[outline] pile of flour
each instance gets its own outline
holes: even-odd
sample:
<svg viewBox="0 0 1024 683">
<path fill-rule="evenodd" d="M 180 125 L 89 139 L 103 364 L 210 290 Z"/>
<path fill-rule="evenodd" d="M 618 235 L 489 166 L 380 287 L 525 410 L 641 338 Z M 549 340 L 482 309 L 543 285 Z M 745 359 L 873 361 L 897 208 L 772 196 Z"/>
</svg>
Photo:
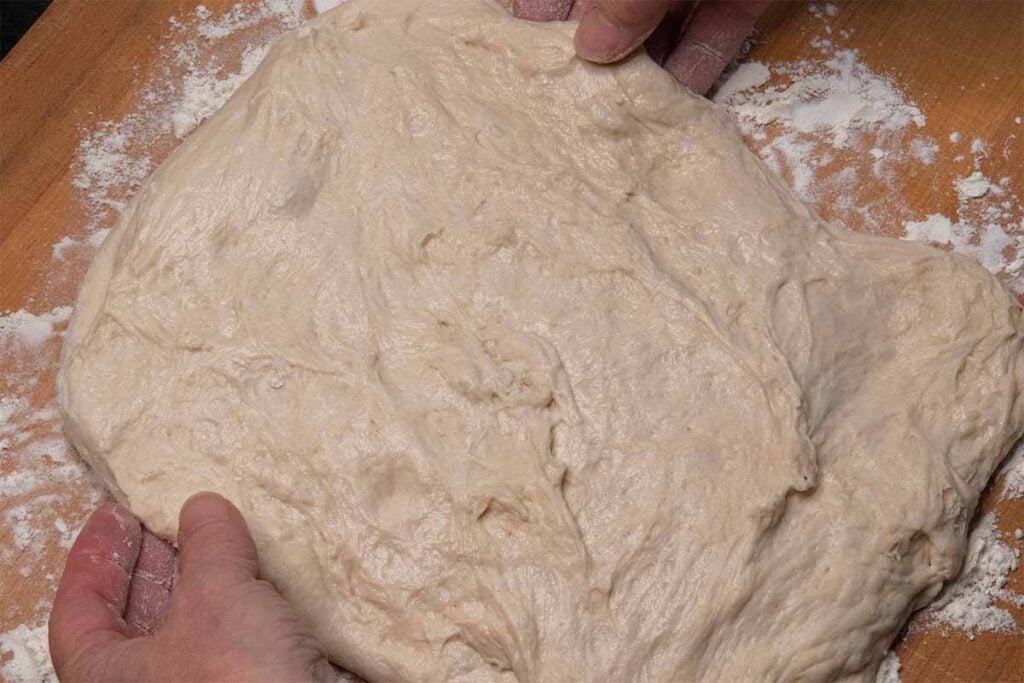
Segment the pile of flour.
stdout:
<svg viewBox="0 0 1024 683">
<path fill-rule="evenodd" d="M 784 177 L 804 200 L 817 207 L 828 218 L 837 218 L 852 228 L 878 233 L 893 225 L 905 225 L 905 238 L 932 242 L 971 256 L 1000 278 L 1017 294 L 1024 294 L 1024 207 L 1011 177 L 988 178 L 986 169 L 996 148 L 1004 151 L 1009 139 L 997 145 L 958 131 L 928 132 L 926 116 L 916 103 L 909 101 L 891 77 L 873 72 L 850 45 L 850 31 L 833 31 L 830 22 L 836 14 L 835 5 L 809 5 L 809 12 L 819 20 L 818 33 L 810 41 L 821 57 L 771 65 L 754 62 L 741 63 L 718 87 L 713 98 L 731 114 L 762 159 Z M 969 159 L 971 169 L 952 184 L 958 201 L 955 215 L 932 213 L 916 216 L 903 201 L 906 178 L 935 170 L 944 162 L 963 166 Z M 889 191 L 876 192 L 879 183 Z M 935 188 L 937 194 L 949 189 Z"/>
<path fill-rule="evenodd" d="M 906 238 L 949 247 L 974 258 L 993 273 L 1004 276 L 1012 291 L 1019 295 L 1024 294 L 1024 217 L 1018 196 L 1010 190 L 1010 178 L 1004 177 L 996 181 L 989 179 L 978 169 L 953 183 L 958 199 L 956 216 L 952 218 L 942 214 L 930 214 L 920 221 L 905 222 Z M 975 165 L 980 167 L 984 158 L 984 152 L 973 151 Z"/>
<path fill-rule="evenodd" d="M 873 160 L 873 168 L 878 176 L 886 172 L 884 161 L 895 145 L 926 126 L 925 116 L 916 105 L 907 102 L 890 79 L 875 74 L 861 62 L 857 51 L 852 49 L 832 50 L 832 41 L 818 42 L 821 59 L 806 60 L 770 67 L 756 62 L 743 63 L 716 92 L 713 100 L 726 106 L 747 136 L 762 143 L 758 153 L 775 171 L 789 179 L 793 188 L 808 202 L 818 202 L 831 187 L 821 185 L 819 169 L 828 169 L 841 151 L 867 152 Z M 935 142 L 922 135 L 911 138 L 920 160 L 931 164 Z M 854 180 L 853 176 L 840 174 L 828 177 L 837 187 Z"/>
<path fill-rule="evenodd" d="M 834 4 L 807 6 L 818 24 L 813 43 L 821 57 L 786 63 L 743 63 L 719 86 L 714 99 L 733 115 L 752 147 L 808 201 L 853 227 L 877 232 L 887 225 L 904 225 L 906 238 L 932 242 L 973 256 L 1020 294 L 1024 292 L 1024 212 L 1011 178 L 990 178 L 986 172 L 988 156 L 1005 141 L 984 141 L 965 131 L 930 131 L 922 108 L 907 99 L 894 78 L 872 71 L 849 45 L 850 32 L 833 30 Z M 275 37 L 305 21 L 305 0 L 264 0 L 235 6 L 219 16 L 200 5 L 192 13 L 170 19 L 162 48 L 164 58 L 144 88 L 136 109 L 119 121 L 101 122 L 83 131 L 73 181 L 89 220 L 53 245 L 51 277 L 77 280 L 131 194 L 154 168 L 153 149 L 171 147 L 213 113 L 256 68 Z M 31 392 L 42 382 L 52 381 L 71 306 L 59 305 L 36 313 L 20 310 L 0 315 L 0 351 L 15 370 L 0 392 L 0 463 L 0 500 L 13 501 L 2 510 L 14 544 L 0 553 L 0 561 L 14 565 L 27 581 L 43 581 L 41 592 L 52 595 L 60 567 L 43 565 L 47 542 L 67 548 L 102 493 L 64 441 L 55 404 L 34 405 Z M 1006 577 L 1019 566 L 1022 530 L 1000 530 L 994 514 L 984 515 L 972 532 L 964 572 L 933 607 L 916 617 L 913 628 L 936 626 L 968 633 L 1021 630 L 1005 606 L 1024 603 L 1023 597 L 1006 590 Z M 0 609 L 0 678 L 11 680 L 56 680 L 49 663 L 45 622 L 50 605 L 43 600 L 30 624 L 15 624 Z M 938 165 L 951 155 L 956 162 L 970 161 L 973 169 L 946 190 L 957 197 L 956 215 L 933 212 L 915 216 L 901 201 L 902 178 L 908 167 L 922 169 Z M 1005 463 L 994 492 L 1003 498 L 1024 498 L 1024 447 Z M 861 177 L 880 179 L 894 190 L 885 196 L 865 197 L 857 193 Z M 244 46 L 233 61 L 203 56 L 238 41 Z M 898 681 L 899 659 L 891 652 L 878 680 Z M 72 501 L 73 514 L 56 515 L 57 504 L 70 505 L 67 489 L 73 485 L 87 492 Z M 315 0 L 319 12 L 333 7 L 340 0 Z"/>
<path fill-rule="evenodd" d="M 1024 607 L 1024 596 L 1010 592 L 1005 588 L 1007 575 L 1019 567 L 1020 552 L 1018 548 L 1003 543 L 994 513 L 987 513 L 975 526 L 970 535 L 966 562 L 957 581 L 947 587 L 918 619 L 920 624 L 937 624 L 954 628 L 964 632 L 972 639 L 977 632 L 1012 632 L 1018 630 L 1012 614 L 999 604 L 1013 604 Z"/>
<path fill-rule="evenodd" d="M 0 674 L 5 680 L 13 682 L 57 683 L 58 679 L 50 661 L 47 624 L 44 622 L 34 627 L 20 625 L 9 631 L 0 635 L 0 652 L 10 657 L 0 665 Z"/>
</svg>

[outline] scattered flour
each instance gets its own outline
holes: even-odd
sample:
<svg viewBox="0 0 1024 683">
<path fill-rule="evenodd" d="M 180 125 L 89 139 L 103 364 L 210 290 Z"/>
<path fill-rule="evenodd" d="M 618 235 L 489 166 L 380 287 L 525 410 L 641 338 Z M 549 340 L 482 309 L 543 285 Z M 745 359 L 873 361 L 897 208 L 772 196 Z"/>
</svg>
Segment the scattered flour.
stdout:
<svg viewBox="0 0 1024 683">
<path fill-rule="evenodd" d="M 876 678 L 876 683 L 899 683 L 900 679 L 899 675 L 900 665 L 900 660 L 895 651 L 888 651 L 879 668 Z"/>
<path fill-rule="evenodd" d="M 720 85 L 715 93 L 714 98 L 716 102 L 728 102 L 734 95 L 760 86 L 768 82 L 771 77 L 771 72 L 767 66 L 758 62 L 746 62 L 739 65 L 729 78 Z"/>
<path fill-rule="evenodd" d="M 214 18 L 213 13 L 202 4 L 195 8 L 196 32 L 205 39 L 222 39 L 248 28 L 255 26 L 269 19 L 275 19 L 289 26 L 297 26 L 304 20 L 303 3 L 290 0 L 262 0 L 257 3 L 244 4 L 239 2 L 220 17 Z"/>
<path fill-rule="evenodd" d="M 931 214 L 924 221 L 916 222 L 911 221 L 905 224 L 906 239 L 910 240 L 930 242 L 939 245 L 947 245 L 952 243 L 955 238 L 955 226 L 948 218 L 940 214 Z"/>
<path fill-rule="evenodd" d="M 910 154 L 920 162 L 925 165 L 930 165 L 934 163 L 939 149 L 938 145 L 931 139 L 915 139 L 910 142 L 909 150 Z"/>
<path fill-rule="evenodd" d="M 820 19 L 823 19 L 827 17 L 834 17 L 838 12 L 838 7 L 831 3 L 827 3 L 823 4 L 813 2 L 808 4 L 808 11 L 814 16 Z"/>
<path fill-rule="evenodd" d="M 834 147 L 848 148 L 861 138 L 859 133 L 866 130 L 896 131 L 911 125 L 921 129 L 925 124 L 925 116 L 917 106 L 907 102 L 891 80 L 873 73 L 862 63 L 855 49 L 838 50 L 825 62 L 805 60 L 778 67 L 772 73 L 785 77 L 786 83 L 743 96 L 752 86 L 736 86 L 727 81 L 714 100 L 727 105 L 742 124 L 762 126 L 778 122 L 786 133 L 822 133 Z M 763 65 L 735 72 L 741 76 L 753 69 L 768 69 Z"/>
<path fill-rule="evenodd" d="M 996 603 L 1002 602 L 1024 606 L 1024 597 L 1006 590 L 1007 575 L 1019 566 L 1020 550 L 1002 543 L 994 514 L 988 513 L 976 524 L 969 537 L 967 555 L 959 577 L 944 589 L 923 615 L 922 623 L 948 626 L 963 632 L 971 639 L 979 632 L 1013 632 L 1020 631 L 1011 613 Z"/>
<path fill-rule="evenodd" d="M 51 339 L 57 334 L 55 326 L 65 323 L 70 319 L 72 309 L 68 306 L 58 306 L 47 312 L 34 314 L 21 310 L 8 313 L 0 316 L 0 348 L 9 343 L 13 342 L 29 347 L 37 347 Z"/>
<path fill-rule="evenodd" d="M 79 147 L 79 170 L 72 182 L 73 186 L 83 191 L 90 205 L 99 210 L 113 210 L 118 212 L 124 209 L 127 196 L 138 187 L 152 169 L 153 163 L 149 156 L 138 153 L 133 137 L 136 121 L 130 116 L 122 124 L 115 125 L 109 122 L 100 123 L 95 130 L 83 139 Z"/>
<path fill-rule="evenodd" d="M 10 659 L 0 664 L 0 674 L 4 680 L 11 682 L 38 683 L 57 683 L 58 679 L 53 669 L 49 654 L 47 625 L 45 621 L 39 625 L 32 627 L 23 624 L 5 633 L 0 634 L 0 659 L 9 654 Z"/>
<path fill-rule="evenodd" d="M 1001 476 L 1003 483 L 1002 498 L 1012 500 L 1024 498 L 1024 439 L 1017 444 L 1014 451 L 1006 460 L 1001 469 Z"/>
<path fill-rule="evenodd" d="M 64 259 L 66 250 L 73 248 L 80 243 L 69 236 L 65 236 L 52 246 L 52 259 L 56 261 Z"/>
<path fill-rule="evenodd" d="M 250 46 L 243 55 L 241 68 L 238 72 L 221 75 L 215 65 L 202 66 L 196 65 L 194 53 L 185 58 L 189 66 L 183 81 L 181 100 L 174 105 L 170 114 L 174 136 L 180 140 L 193 130 L 204 120 L 217 111 L 230 96 L 255 70 L 262 61 L 271 46 L 267 44 Z"/>
<path fill-rule="evenodd" d="M 99 248 L 106 238 L 110 231 L 110 228 L 101 228 L 92 232 L 88 238 L 87 242 L 94 250 Z"/>
<path fill-rule="evenodd" d="M 957 215 L 955 220 L 941 214 L 931 214 L 923 220 L 909 220 L 904 223 L 905 239 L 924 241 L 948 247 L 955 251 L 972 257 L 993 273 L 1004 278 L 1011 290 L 1019 295 L 1024 293 L 1024 210 L 1016 194 L 1009 192 L 1009 178 L 1003 178 L 996 184 L 978 169 L 954 182 L 958 200 Z M 976 167 L 983 161 L 983 150 L 975 158 Z"/>
<path fill-rule="evenodd" d="M 46 371 L 52 372 L 59 350 L 57 345 L 48 343 L 63 335 L 72 311 L 70 306 L 59 306 L 41 313 L 33 313 L 21 310 L 0 314 L 0 359 L 4 373 L 0 378 L 0 391 L 11 393 L 5 397 L 12 400 L 22 396 L 28 396 L 39 384 Z M 4 439 L 0 437 L 0 445 Z"/>
<path fill-rule="evenodd" d="M 78 152 L 77 173 L 72 184 L 81 190 L 91 219 L 86 243 L 93 246 L 95 231 L 112 223 L 133 193 L 153 168 L 154 164 L 147 151 L 170 135 L 180 140 L 217 110 L 259 65 L 275 38 L 286 30 L 299 26 L 305 20 L 305 0 L 259 0 L 258 2 L 238 3 L 219 17 L 203 5 L 198 5 L 189 16 L 170 18 L 171 36 L 163 47 L 166 58 L 142 90 L 141 101 L 135 112 L 116 122 L 102 122 L 84 134 Z M 243 37 L 246 45 L 238 70 L 228 69 L 219 57 L 209 58 L 204 48 L 230 37 Z M 59 258 L 70 244 L 63 240 L 54 246 L 54 258 Z"/>
<path fill-rule="evenodd" d="M 877 74 L 864 64 L 858 51 L 840 45 L 846 38 L 811 40 L 823 58 L 768 65 L 754 62 L 741 65 L 720 84 L 713 99 L 731 114 L 764 161 L 786 179 L 802 199 L 821 208 L 835 207 L 848 224 L 855 217 L 860 228 L 875 233 L 893 222 L 892 215 L 904 210 L 898 186 L 906 163 L 933 165 L 939 148 L 933 139 L 921 133 L 926 124 L 926 116 L 888 77 Z M 863 177 L 870 175 L 894 186 L 896 191 L 882 194 L 865 192 Z"/>
<path fill-rule="evenodd" d="M 25 398 L 14 396 L 0 396 L 0 453 L 10 448 L 12 444 L 11 439 L 12 435 L 17 433 L 15 418 L 21 413 L 27 411 L 29 404 Z"/>
<path fill-rule="evenodd" d="M 966 177 L 956 181 L 955 186 L 959 195 L 971 199 L 975 199 L 983 197 L 991 191 L 1001 194 L 1004 193 L 999 186 L 992 183 L 979 171 L 975 171 Z"/>
<path fill-rule="evenodd" d="M 0 469 L 0 502 L 9 503 L 24 497 L 31 501 L 31 494 L 51 494 L 65 483 L 91 483 L 91 476 L 88 469 L 75 454 L 64 436 L 55 402 L 34 410 L 26 398 L 15 396 L 0 396 L 0 457 L 6 462 L 17 463 L 15 467 Z"/>
<path fill-rule="evenodd" d="M 340 4 L 346 0 L 314 0 L 314 7 L 317 14 L 322 14 L 340 5 Z"/>
<path fill-rule="evenodd" d="M 955 217 L 932 211 L 923 219 L 909 210 L 902 191 L 907 179 L 917 174 L 933 175 L 924 168 L 936 164 L 942 151 L 934 138 L 923 133 L 927 121 L 918 106 L 908 100 L 892 78 L 875 73 L 863 63 L 858 52 L 842 45 L 849 36 L 828 31 L 809 40 L 824 58 L 776 64 L 745 63 L 721 82 L 713 99 L 731 114 L 764 161 L 788 180 L 794 191 L 825 214 L 868 232 L 884 232 L 891 226 L 904 225 L 906 238 L 932 242 L 970 256 L 1003 279 L 1014 292 L 1024 296 L 1024 210 L 1007 177 L 995 183 L 982 172 L 992 146 L 978 136 L 969 145 L 974 171 L 954 183 L 959 205 Z M 830 15 L 813 3 L 808 11 L 827 25 Z M 965 137 L 960 131 L 948 132 L 948 141 L 955 146 Z M 870 177 L 882 183 L 886 191 L 864 181 Z"/>
</svg>

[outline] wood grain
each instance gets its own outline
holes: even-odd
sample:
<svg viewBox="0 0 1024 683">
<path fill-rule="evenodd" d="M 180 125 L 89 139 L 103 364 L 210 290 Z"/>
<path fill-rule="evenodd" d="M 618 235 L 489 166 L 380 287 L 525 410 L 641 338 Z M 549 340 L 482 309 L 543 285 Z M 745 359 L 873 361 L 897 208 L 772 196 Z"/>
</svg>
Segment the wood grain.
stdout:
<svg viewBox="0 0 1024 683">
<path fill-rule="evenodd" d="M 838 12 L 829 22 L 833 32 L 828 36 L 838 42 L 841 31 L 850 31 L 849 43 L 873 71 L 894 77 L 909 100 L 917 103 L 927 116 L 927 132 L 945 144 L 949 133 L 960 132 L 965 137 L 959 148 L 962 152 L 974 138 L 1007 143 L 985 160 L 992 165 L 985 169 L 990 177 L 1010 176 L 1018 187 L 1024 180 L 1024 128 L 1014 120 L 1024 112 L 1024 2 L 1016 0 L 979 2 L 854 2 L 836 5 Z M 761 38 L 749 58 L 771 63 L 823 58 L 810 42 L 815 32 L 804 3 L 780 2 L 772 6 L 759 25 Z M 972 161 L 969 153 L 962 160 L 948 159 L 909 179 L 901 189 L 901 198 L 908 208 L 920 216 L 931 212 L 956 216 L 956 195 L 948 191 L 954 180 L 972 172 Z M 825 217 L 844 220 L 853 230 L 859 227 L 854 217 L 832 215 L 827 204 L 818 207 Z M 874 189 L 884 193 L 892 189 L 880 184 Z M 900 236 L 899 225 L 893 225 L 890 234 Z"/>
<path fill-rule="evenodd" d="M 72 183 L 76 170 L 76 151 L 82 136 L 100 121 L 120 119 L 137 107 L 143 84 L 167 58 L 168 18 L 194 10 L 195 0 L 57 0 L 0 65 L 0 309 L 41 311 L 70 302 L 89 259 L 85 250 L 54 266 L 52 245 L 66 235 L 82 236 L 93 218 Z M 865 197 L 897 193 L 908 216 L 957 215 L 952 182 L 972 171 L 970 155 L 960 160 L 944 140 L 953 131 L 1001 143 L 985 162 L 989 177 L 1009 176 L 1018 192 L 1024 182 L 1024 130 L 1013 120 L 1024 112 L 1024 2 L 870 2 L 842 4 L 830 22 L 833 32 L 851 31 L 848 43 L 874 71 L 891 75 L 928 116 L 927 132 L 943 143 L 939 164 L 901 176 L 897 185 L 867 177 L 858 192 Z M 903 681 L 1024 681 L 1024 637 L 1018 634 L 982 634 L 973 639 L 923 630 L 909 633 L 899 645 Z M 16 570 L 17 561 L 0 563 L 0 633 L 38 617 L 39 604 L 49 600 L 66 550 L 49 538 L 29 577 Z M 750 57 L 770 64 L 823 57 L 810 41 L 822 28 L 803 3 L 778 2 L 759 23 L 760 38 Z M 21 392 L 37 407 L 52 402 L 58 343 L 40 349 L 32 367 L 11 367 L 8 358 L 0 358 L 0 393 Z M 989 494 L 983 509 L 997 510 L 1006 542 L 1013 543 L 1011 530 L 1024 526 L 1024 501 L 1007 502 Z M 88 497 L 89 482 L 66 489 L 60 503 L 72 518 Z M 817 206 L 823 215 L 861 229 L 856 216 L 824 200 Z M 153 142 L 147 152 L 157 162 L 177 143 L 169 133 Z M 238 46 L 228 42 L 208 46 L 224 52 L 227 64 L 238 58 Z M 229 8 L 236 0 L 203 0 L 215 14 Z M 1012 574 L 1009 587 L 1024 594 L 1024 571 Z M 24 499 L 0 500 L 0 519 Z M 8 474 L 17 463 L 0 452 L 0 473 Z M 10 529 L 0 528 L 0 548 L 13 548 Z M 900 223 L 894 222 L 882 231 L 898 236 Z M 35 386 L 26 391 L 22 385 L 31 373 Z M 1024 624 L 1024 611 L 1013 607 L 1018 623 Z"/>
</svg>

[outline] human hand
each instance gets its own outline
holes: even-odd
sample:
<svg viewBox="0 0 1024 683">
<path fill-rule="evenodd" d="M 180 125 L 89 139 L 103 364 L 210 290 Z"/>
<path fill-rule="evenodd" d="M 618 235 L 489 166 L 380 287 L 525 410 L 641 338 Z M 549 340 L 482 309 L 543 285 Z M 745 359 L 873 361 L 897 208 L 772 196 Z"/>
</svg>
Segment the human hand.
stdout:
<svg viewBox="0 0 1024 683">
<path fill-rule="evenodd" d="M 49 635 L 52 662 L 60 680 L 67 683 L 79 681 L 224 680 L 269 681 L 330 680 L 336 678 L 321 646 L 283 597 L 267 582 L 259 579 L 256 549 L 240 511 L 217 494 L 205 493 L 190 498 L 180 511 L 178 570 L 175 578 L 173 548 L 148 533 L 126 509 L 118 505 L 103 506 L 90 517 L 70 552 L 50 616 Z"/>
<path fill-rule="evenodd" d="M 753 30 L 755 21 L 768 5 L 768 0 L 513 0 L 513 12 L 519 18 L 538 21 L 550 21 L 571 18 L 580 20 L 575 39 L 577 53 L 583 58 L 596 63 L 609 63 L 624 58 L 646 41 L 649 54 L 681 83 L 699 94 L 704 94 L 712 87 L 730 61 L 738 55 L 744 41 Z"/>
</svg>

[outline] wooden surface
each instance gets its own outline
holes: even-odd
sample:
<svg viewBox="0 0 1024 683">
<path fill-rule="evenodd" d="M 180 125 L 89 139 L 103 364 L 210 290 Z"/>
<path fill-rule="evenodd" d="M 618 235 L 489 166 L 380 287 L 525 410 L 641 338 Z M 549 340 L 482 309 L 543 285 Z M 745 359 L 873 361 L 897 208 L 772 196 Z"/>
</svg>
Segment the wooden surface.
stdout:
<svg viewBox="0 0 1024 683">
<path fill-rule="evenodd" d="M 167 58 L 168 18 L 194 9 L 196 0 L 57 0 L 0 67 L 0 311 L 22 309 L 37 312 L 72 302 L 76 286 L 88 262 L 88 251 L 78 250 L 55 267 L 51 246 L 66 235 L 80 237 L 94 220 L 73 184 L 77 148 L 84 134 L 102 120 L 118 120 L 137 107 L 142 85 Z M 830 23 L 833 31 L 852 30 L 847 42 L 873 70 L 891 75 L 928 116 L 927 131 L 940 142 L 953 131 L 1000 142 L 1000 150 L 987 161 L 989 177 L 1009 176 L 1017 191 L 1024 190 L 1024 131 L 1013 119 L 1024 114 L 1024 9 L 1022 2 L 926 2 L 842 4 Z M 903 681 L 1024 681 L 1024 635 L 981 634 L 971 640 L 960 634 L 944 635 L 928 630 L 911 632 L 899 645 Z M 47 540 L 28 574 L 15 560 L 0 562 L 0 633 L 38 619 L 52 592 L 66 549 L 55 540 Z M 956 214 L 956 195 L 950 191 L 953 180 L 971 172 L 971 158 L 956 161 L 952 151 L 941 150 L 941 163 L 882 186 L 867 178 L 859 193 L 899 195 L 908 215 Z M 769 63 L 822 58 L 811 42 L 820 26 L 802 3 L 779 3 L 760 21 L 761 38 L 750 58 Z M 50 404 L 59 343 L 52 342 L 36 352 L 37 358 L 12 367 L 10 357 L 0 358 L 0 395 L 19 391 L 36 407 Z M 61 495 L 55 504 L 69 518 L 80 518 L 91 504 L 90 483 L 60 484 Z M 1012 529 L 1024 526 L 1024 499 L 1009 503 L 989 494 L 984 509 L 997 509 L 1005 541 L 1012 544 Z M 157 162 L 177 143 L 168 133 L 152 141 L 147 153 Z M 818 207 L 822 214 L 859 228 L 857 218 L 824 201 Z M 225 52 L 226 64 L 238 59 L 238 46 L 227 43 L 209 46 Z M 1024 572 L 1013 573 L 1008 587 L 1024 594 Z M 236 0 L 203 0 L 216 15 Z M 0 452 L 0 475 L 19 464 Z M 0 548 L 12 548 L 11 531 L 0 527 Z M 0 519 L 22 500 L 0 500 Z M 1017 622 L 1024 625 L 1024 612 L 1013 609 Z M 25 390 L 30 374 L 36 385 Z"/>
</svg>

